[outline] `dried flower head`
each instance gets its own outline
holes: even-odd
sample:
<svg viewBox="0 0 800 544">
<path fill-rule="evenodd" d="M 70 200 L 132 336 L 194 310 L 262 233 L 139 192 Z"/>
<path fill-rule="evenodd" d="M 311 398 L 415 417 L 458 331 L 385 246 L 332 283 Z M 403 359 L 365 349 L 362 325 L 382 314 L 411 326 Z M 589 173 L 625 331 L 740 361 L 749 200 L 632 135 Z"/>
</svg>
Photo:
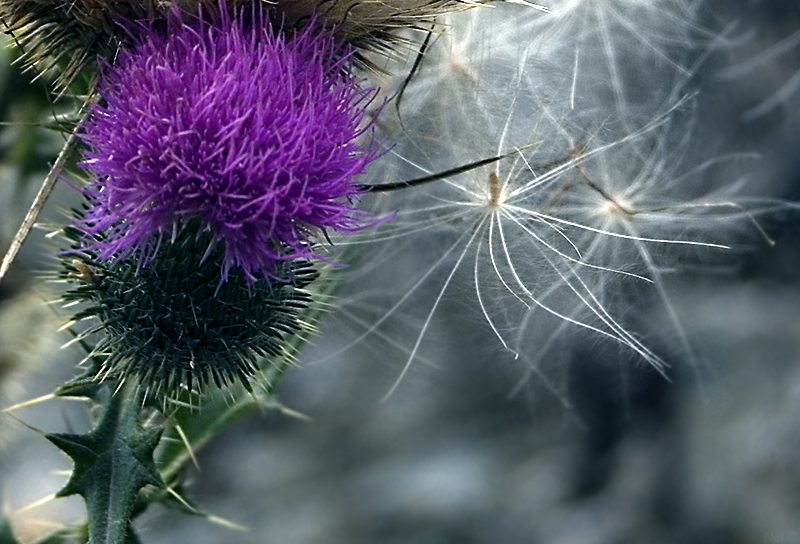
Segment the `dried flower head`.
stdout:
<svg viewBox="0 0 800 544">
<path fill-rule="evenodd" d="M 317 257 L 312 245 L 315 237 L 328 229 L 351 233 L 372 223 L 371 217 L 351 207 L 360 189 L 352 181 L 377 154 L 359 145 L 360 138 L 370 144 L 364 114 L 375 93 L 362 88 L 350 70 L 351 48 L 338 45 L 332 33 L 313 31 L 313 24 L 292 35 L 271 26 L 267 13 L 255 10 L 246 17 L 229 18 L 224 11 L 186 23 L 176 9 L 166 34 L 150 28 L 135 49 L 122 51 L 114 66 L 104 66 L 98 88 L 102 101 L 94 105 L 82 139 L 91 148 L 82 164 L 95 178 L 85 190 L 92 204 L 80 226 L 91 234 L 103 232 L 102 241 L 92 243 L 100 258 L 140 256 L 142 267 L 153 258 L 164 238 L 172 239 L 191 222 L 213 235 L 206 253 L 221 243 L 225 256 L 220 267 L 224 281 L 233 267 L 241 268 L 250 282 L 259 274 L 276 274 L 276 260 Z"/>
<path fill-rule="evenodd" d="M 680 357 L 688 364 L 698 363 L 688 334 L 670 300 L 671 288 L 679 271 L 725 262 L 733 256 L 724 249 L 740 246 L 762 232 L 757 217 L 781 211 L 782 203 L 747 196 L 743 190 L 740 156 L 719 156 L 714 142 L 697 142 L 691 96 L 683 98 L 689 79 L 658 92 L 676 98 L 664 104 L 643 100 L 639 107 L 573 109 L 572 95 L 600 104 L 614 95 L 614 86 L 628 80 L 588 78 L 586 70 L 558 78 L 542 42 L 530 40 L 528 12 L 509 6 L 492 10 L 495 20 L 476 11 L 451 18 L 451 35 L 431 43 L 413 81 L 404 87 L 403 138 L 379 165 L 415 189 L 395 192 L 399 184 L 375 185 L 375 192 L 390 190 L 372 209 L 400 209 L 396 220 L 379 227 L 367 243 L 371 244 L 369 278 L 355 278 L 353 312 L 371 311 L 369 319 L 354 312 L 355 337 L 348 347 L 371 335 L 406 360 L 395 387 L 415 362 L 424 359 L 428 341 L 442 351 L 436 316 L 443 313 L 448 294 L 458 290 L 458 305 L 466 304 L 470 284 L 475 309 L 502 346 L 528 367 L 528 375 L 543 373 L 559 354 L 568 355 L 587 333 L 596 354 L 608 347 L 611 360 L 640 359 L 666 374 L 668 362 Z M 388 264 L 389 289 L 377 255 L 382 249 Z M 666 320 L 656 322 L 647 311 L 662 308 Z M 507 157 L 489 165 L 480 159 Z M 653 53 L 642 49 L 642 64 Z M 662 347 L 655 339 L 669 336 Z M 644 70 L 625 75 L 640 78 Z M 536 17 L 544 25 L 553 18 Z"/>
<path fill-rule="evenodd" d="M 161 25 L 173 7 L 194 15 L 199 8 L 214 8 L 220 0 L 0 0 L 0 19 L 6 32 L 12 33 L 21 47 L 23 62 L 40 70 L 55 68 L 63 88 L 84 68 L 89 66 L 93 69 L 96 56 L 112 58 L 120 47 L 127 45 L 131 38 L 130 33 L 120 25 L 120 21 L 149 21 Z M 292 26 L 316 15 L 318 24 L 333 29 L 340 41 L 347 41 L 361 48 L 389 51 L 397 40 L 391 31 L 401 28 L 428 27 L 436 15 L 475 6 L 488 0 L 339 0 L 332 2 L 325 0 L 280 0 L 268 3 L 278 20 Z M 246 0 L 228 0 L 227 8 L 238 9 L 254 4 Z"/>
<path fill-rule="evenodd" d="M 280 280 L 262 278 L 249 284 L 241 270 L 232 272 L 227 284 L 219 285 L 218 276 L 224 252 L 218 249 L 200 263 L 209 235 L 197 237 L 187 228 L 171 243 L 165 243 L 149 267 L 137 271 L 137 261 L 129 259 L 110 261 L 99 259 L 96 251 L 78 251 L 87 234 L 74 227 L 67 227 L 65 233 L 76 251 L 63 254 L 60 278 L 74 285 L 63 297 L 66 302 L 80 305 L 73 320 L 93 323 L 78 339 L 101 335 L 92 352 L 95 363 L 90 369 L 94 381 L 135 379 L 154 398 L 170 397 L 185 389 L 197 391 L 211 384 L 221 387 L 239 381 L 248 388 L 264 357 L 282 356 L 283 342 L 301 329 L 298 316 L 311 302 L 310 295 L 303 288 L 315 278 L 315 271 L 307 261 L 282 261 L 275 272 Z"/>
</svg>

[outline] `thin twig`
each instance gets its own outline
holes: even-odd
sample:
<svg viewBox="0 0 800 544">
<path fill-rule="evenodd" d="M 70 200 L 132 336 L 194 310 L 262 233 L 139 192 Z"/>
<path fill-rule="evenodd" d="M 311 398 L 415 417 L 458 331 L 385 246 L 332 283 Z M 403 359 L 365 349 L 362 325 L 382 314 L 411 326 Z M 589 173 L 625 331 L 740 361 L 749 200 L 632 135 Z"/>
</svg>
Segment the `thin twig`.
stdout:
<svg viewBox="0 0 800 544">
<path fill-rule="evenodd" d="M 0 269 L 0 282 L 6 274 L 26 239 L 45 204 L 68 160 L 77 147 L 79 142 L 78 133 L 84 121 L 88 116 L 88 107 L 95 94 L 91 88 L 86 100 L 81 108 L 83 112 L 78 122 L 65 143 L 55 162 L 43 182 L 23 221 L 13 239 L 10 246 L 3 259 Z"/>
</svg>

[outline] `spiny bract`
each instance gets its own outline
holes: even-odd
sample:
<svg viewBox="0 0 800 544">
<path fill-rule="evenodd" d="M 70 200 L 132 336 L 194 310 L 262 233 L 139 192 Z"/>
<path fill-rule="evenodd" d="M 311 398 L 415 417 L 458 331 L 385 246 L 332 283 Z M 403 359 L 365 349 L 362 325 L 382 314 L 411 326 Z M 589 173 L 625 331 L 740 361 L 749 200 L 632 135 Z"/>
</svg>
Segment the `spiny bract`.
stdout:
<svg viewBox="0 0 800 544">
<path fill-rule="evenodd" d="M 220 0 L 0 0 L 0 20 L 6 32 L 11 33 L 20 46 L 22 62 L 41 71 L 54 68 L 63 89 L 86 67 L 94 68 L 96 56 L 112 59 L 119 48 L 128 45 L 133 35 L 120 21 L 149 21 L 161 25 L 170 10 L 176 8 L 193 15 L 200 7 L 213 9 Z M 292 26 L 316 15 L 319 26 L 331 29 L 339 41 L 346 41 L 358 47 L 390 53 L 398 39 L 391 31 L 400 28 L 428 28 L 437 14 L 464 9 L 484 3 L 488 0 L 336 0 L 281 0 L 270 2 L 242 0 L 230 0 L 220 3 L 232 9 L 268 6 L 276 19 Z"/>
<path fill-rule="evenodd" d="M 93 351 L 96 380 L 134 378 L 153 396 L 173 396 L 182 389 L 198 390 L 211 383 L 221 387 L 238 380 L 248 389 L 263 357 L 282 355 L 282 342 L 300 330 L 298 316 L 311 302 L 310 294 L 303 289 L 315 278 L 315 271 L 307 261 L 283 261 L 276 270 L 282 280 L 261 279 L 248 283 L 241 270 L 232 272 L 227 283 L 219 283 L 219 267 L 225 255 L 219 248 L 200 263 L 209 235 L 197 237 L 187 229 L 172 243 L 164 244 L 150 266 L 137 271 L 138 263 L 131 259 L 111 261 L 98 259 L 96 251 L 78 251 L 78 244 L 85 239 L 85 233 L 74 227 L 67 227 L 65 232 L 75 249 L 62 254 L 63 269 L 59 276 L 78 285 L 64 295 L 64 301 L 82 304 L 75 316 L 75 321 L 90 320 L 94 323 L 80 338 L 87 338 L 96 333 L 102 335 Z"/>
</svg>

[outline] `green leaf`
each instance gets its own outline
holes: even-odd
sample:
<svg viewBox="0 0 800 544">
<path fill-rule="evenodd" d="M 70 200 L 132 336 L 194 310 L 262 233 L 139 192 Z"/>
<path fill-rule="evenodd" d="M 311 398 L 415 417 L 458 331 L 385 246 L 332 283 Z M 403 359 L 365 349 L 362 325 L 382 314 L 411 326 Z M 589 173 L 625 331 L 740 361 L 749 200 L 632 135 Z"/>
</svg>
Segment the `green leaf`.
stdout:
<svg viewBox="0 0 800 544">
<path fill-rule="evenodd" d="M 5 517 L 0 518 L 0 544 L 20 544 L 18 540 L 14 537 L 11 526 L 9 520 Z"/>
<path fill-rule="evenodd" d="M 153 458 L 153 452 L 160 439 L 161 429 L 144 429 L 139 421 L 142 402 L 134 386 L 125 386 L 111 395 L 105 387 L 102 395 L 98 393 L 98 399 L 105 408 L 96 427 L 89 434 L 47 434 L 47 438 L 73 460 L 74 468 L 70 479 L 57 496 L 80 495 L 84 498 L 87 507 L 89 534 L 91 544 L 121 544 L 138 541 L 129 529 L 130 518 L 139 492 L 146 485 L 161 487 L 162 482 Z"/>
</svg>

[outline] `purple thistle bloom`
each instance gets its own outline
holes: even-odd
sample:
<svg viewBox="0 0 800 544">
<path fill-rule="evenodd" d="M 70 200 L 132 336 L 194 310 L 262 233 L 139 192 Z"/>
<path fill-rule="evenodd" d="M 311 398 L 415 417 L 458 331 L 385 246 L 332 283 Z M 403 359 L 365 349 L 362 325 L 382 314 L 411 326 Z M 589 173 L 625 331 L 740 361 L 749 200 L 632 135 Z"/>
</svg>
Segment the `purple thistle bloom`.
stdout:
<svg viewBox="0 0 800 544">
<path fill-rule="evenodd" d="M 275 260 L 316 257 L 311 239 L 329 229 L 350 233 L 375 223 L 374 217 L 351 208 L 359 189 L 352 181 L 377 154 L 357 144 L 371 124 L 364 122 L 364 112 L 375 92 L 363 89 L 349 71 L 352 49 L 336 43 L 330 31 L 314 29 L 313 21 L 295 33 L 272 27 L 267 10 L 255 9 L 245 17 L 223 13 L 201 13 L 201 18 L 185 23 L 178 11 L 173 12 L 166 34 L 145 26 L 135 28 L 141 37 L 134 49 L 121 51 L 115 65 L 103 67 L 98 88 L 102 101 L 94 105 L 82 139 L 91 148 L 81 166 L 93 172 L 94 180 L 84 191 L 92 202 L 80 226 L 90 234 L 102 234 L 104 241 L 92 243 L 100 258 L 140 257 L 140 267 L 151 261 L 165 237 L 171 239 L 191 222 L 214 235 L 212 245 L 224 243 L 225 255 L 220 276 L 226 282 L 230 268 L 241 267 L 249 281 L 275 271 Z"/>
</svg>

